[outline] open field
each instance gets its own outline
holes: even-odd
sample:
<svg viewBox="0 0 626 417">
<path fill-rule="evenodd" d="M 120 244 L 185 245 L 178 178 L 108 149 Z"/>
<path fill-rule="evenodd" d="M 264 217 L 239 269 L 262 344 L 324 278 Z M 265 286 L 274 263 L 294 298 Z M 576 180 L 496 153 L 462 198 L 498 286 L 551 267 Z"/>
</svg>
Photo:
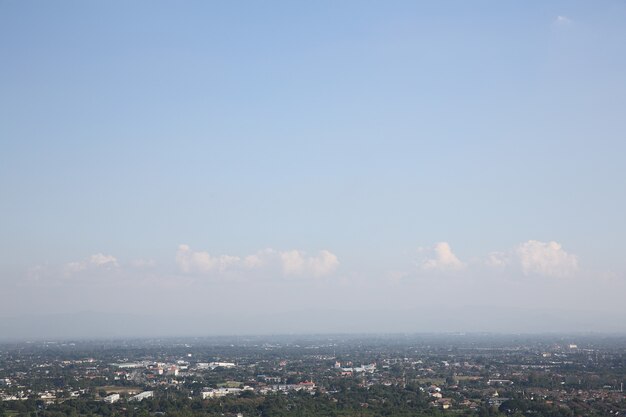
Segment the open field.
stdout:
<svg viewBox="0 0 626 417">
<path fill-rule="evenodd" d="M 483 379 L 483 377 L 475 376 L 458 376 L 458 375 L 454 377 L 459 381 L 475 381 Z"/>
<path fill-rule="evenodd" d="M 413 380 L 413 381 L 423 385 L 426 384 L 442 385 L 446 383 L 444 378 L 432 377 L 433 378 L 426 377 L 422 377 L 424 378 L 417 378 Z"/>
<path fill-rule="evenodd" d="M 130 395 L 134 394 L 138 394 L 144 390 L 140 387 L 136 387 L 108 386 L 97 387 L 96 392 L 104 391 L 108 394 L 117 393 Z"/>
<path fill-rule="evenodd" d="M 218 387 L 229 388 L 237 388 L 241 386 L 242 384 L 242 382 L 234 381 L 226 381 L 226 382 L 218 384 Z"/>
</svg>

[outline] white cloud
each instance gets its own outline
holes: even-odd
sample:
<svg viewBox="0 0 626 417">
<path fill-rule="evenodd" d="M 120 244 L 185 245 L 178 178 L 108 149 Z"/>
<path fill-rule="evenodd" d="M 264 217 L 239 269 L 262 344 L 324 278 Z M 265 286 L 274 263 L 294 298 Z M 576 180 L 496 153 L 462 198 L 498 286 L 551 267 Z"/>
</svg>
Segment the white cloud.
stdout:
<svg viewBox="0 0 626 417">
<path fill-rule="evenodd" d="M 554 23 L 558 25 L 567 25 L 572 23 L 572 20 L 566 16 L 560 15 L 555 18 Z"/>
<path fill-rule="evenodd" d="M 521 265 L 523 273 L 527 275 L 534 274 L 557 277 L 565 277 L 571 275 L 578 270 L 578 260 L 576 256 L 563 250 L 560 244 L 554 241 L 544 242 L 530 240 L 519 245 L 515 252 Z"/>
<path fill-rule="evenodd" d="M 423 261 L 421 265 L 422 269 L 433 271 L 455 271 L 463 269 L 465 265 L 452 251 L 450 245 L 446 242 L 438 242 L 431 250 L 431 257 Z"/>
<path fill-rule="evenodd" d="M 193 252 L 188 245 L 180 244 L 176 256 L 176 262 L 183 273 L 206 273 L 216 271 L 222 272 L 232 266 L 237 264 L 240 260 L 238 257 L 226 255 L 216 256 L 212 256 L 207 252 Z"/>
<path fill-rule="evenodd" d="M 86 269 L 86 264 L 83 262 L 71 262 L 66 264 L 66 271 L 70 273 L 78 272 L 83 270 Z"/>
<path fill-rule="evenodd" d="M 206 252 L 195 252 L 187 245 L 179 245 L 176 257 L 176 262 L 181 271 L 185 273 L 218 273 L 249 270 L 265 270 L 278 269 L 284 276 L 302 276 L 306 275 L 321 276 L 330 274 L 338 267 L 339 263 L 337 256 L 326 250 L 320 251 L 317 256 L 311 256 L 300 250 L 279 251 L 269 248 L 259 251 L 254 254 L 243 257 L 227 255 L 213 256 Z"/>
<path fill-rule="evenodd" d="M 326 250 L 322 250 L 317 256 L 308 256 L 303 252 L 295 250 L 279 253 L 283 270 L 286 275 L 301 275 L 310 273 L 316 276 L 321 276 L 326 275 L 334 271 L 339 264 L 337 256 Z"/>
<path fill-rule="evenodd" d="M 487 256 L 484 262 L 486 266 L 494 268 L 503 268 L 507 266 L 511 263 L 511 258 L 510 254 L 503 252 L 490 252 Z"/>
<path fill-rule="evenodd" d="M 315 275 L 326 275 L 334 271 L 339 265 L 339 261 L 337 256 L 329 251 L 325 250 L 322 250 L 317 257 L 310 258 L 311 266 L 312 270 Z"/>
<path fill-rule="evenodd" d="M 116 258 L 110 255 L 105 255 L 101 253 L 100 253 L 92 255 L 89 259 L 89 263 L 91 264 L 99 267 L 104 266 L 118 266 L 118 263 Z"/>
<path fill-rule="evenodd" d="M 259 269 L 268 266 L 269 261 L 274 257 L 275 257 L 276 251 L 268 248 L 260 251 L 255 254 L 246 256 L 244 259 L 244 267 L 248 269 Z"/>
<path fill-rule="evenodd" d="M 106 255 L 101 253 L 96 254 L 92 255 L 87 259 L 82 261 L 70 262 L 66 264 L 65 268 L 68 273 L 73 273 L 85 270 L 91 268 L 117 268 L 119 265 L 117 260 L 114 256 L 110 255 Z"/>
<path fill-rule="evenodd" d="M 281 252 L 279 255 L 283 270 L 286 275 L 290 275 L 301 274 L 305 267 L 305 260 L 298 250 L 292 250 L 291 251 Z"/>
</svg>

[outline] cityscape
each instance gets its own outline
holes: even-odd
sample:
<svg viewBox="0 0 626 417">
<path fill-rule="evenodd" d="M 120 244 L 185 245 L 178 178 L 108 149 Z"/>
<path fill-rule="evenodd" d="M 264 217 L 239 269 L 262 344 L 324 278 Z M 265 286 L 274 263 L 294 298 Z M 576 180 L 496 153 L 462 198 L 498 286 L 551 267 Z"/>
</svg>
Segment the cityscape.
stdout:
<svg viewBox="0 0 626 417">
<path fill-rule="evenodd" d="M 566 336 L 542 335 L 434 334 L 394 335 L 340 335 L 166 339 L 71 341 L 42 341 L 1 345 L 0 350 L 0 410 L 3 416 L 19 417 L 33 415 L 49 417 L 82 415 L 129 416 L 171 415 L 176 416 L 423 416 L 455 415 L 466 416 L 626 416 L 626 397 L 623 390 L 626 377 L 626 339 L 622 336 L 576 335 Z"/>
</svg>

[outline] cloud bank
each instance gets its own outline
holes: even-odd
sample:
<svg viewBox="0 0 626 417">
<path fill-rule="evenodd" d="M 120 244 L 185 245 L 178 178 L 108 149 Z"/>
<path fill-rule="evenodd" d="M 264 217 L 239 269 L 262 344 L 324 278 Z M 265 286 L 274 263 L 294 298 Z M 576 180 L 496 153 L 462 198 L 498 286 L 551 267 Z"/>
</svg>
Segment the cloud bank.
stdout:
<svg viewBox="0 0 626 417">
<path fill-rule="evenodd" d="M 579 271 L 578 257 L 565 251 L 560 243 L 554 241 L 544 242 L 533 240 L 528 240 L 507 251 L 500 251 L 492 252 L 481 258 L 468 262 L 464 262 L 453 252 L 449 242 L 440 242 L 428 249 L 419 249 L 419 253 L 426 253 L 427 257 L 419 262 L 420 272 L 448 272 L 459 271 L 468 269 L 476 271 L 482 269 L 504 272 L 504 270 L 513 275 L 536 276 L 563 278 L 575 275 Z"/>
<path fill-rule="evenodd" d="M 61 283 L 68 280 L 86 282 L 100 281 L 109 285 L 156 282 L 171 285 L 182 282 L 192 285 L 200 276 L 233 278 L 237 280 L 252 277 L 263 279 L 281 277 L 289 279 L 328 277 L 336 272 L 340 264 L 338 256 L 327 249 L 312 254 L 296 249 L 289 250 L 263 249 L 248 255 L 235 255 L 229 254 L 213 255 L 206 251 L 193 250 L 188 244 L 180 244 L 176 251 L 173 264 L 158 266 L 153 259 L 136 259 L 123 262 L 111 254 L 96 253 L 84 259 L 57 266 L 37 266 L 29 269 L 27 276 L 31 282 Z M 388 277 L 396 281 L 415 276 L 426 278 L 431 277 L 477 277 L 481 276 L 567 278 L 579 275 L 579 261 L 577 256 L 564 250 L 561 244 L 555 241 L 544 242 L 535 240 L 528 240 L 508 250 L 492 252 L 480 257 L 463 260 L 454 252 L 450 243 L 443 241 L 418 250 L 421 256 L 416 265 L 398 269 L 391 266 L 390 272 L 382 274 L 382 280 Z M 352 275 L 367 277 L 367 273 L 351 270 Z"/>
<path fill-rule="evenodd" d="M 268 248 L 244 257 L 229 255 L 222 255 L 214 256 L 205 251 L 193 251 L 187 244 L 180 244 L 176 254 L 176 263 L 181 272 L 189 274 L 216 274 L 240 271 L 278 271 L 284 276 L 313 276 L 318 277 L 327 275 L 335 271 L 339 264 L 338 256 L 327 250 L 321 250 L 317 255 L 312 256 L 303 251 L 298 250 L 280 251 Z"/>
</svg>

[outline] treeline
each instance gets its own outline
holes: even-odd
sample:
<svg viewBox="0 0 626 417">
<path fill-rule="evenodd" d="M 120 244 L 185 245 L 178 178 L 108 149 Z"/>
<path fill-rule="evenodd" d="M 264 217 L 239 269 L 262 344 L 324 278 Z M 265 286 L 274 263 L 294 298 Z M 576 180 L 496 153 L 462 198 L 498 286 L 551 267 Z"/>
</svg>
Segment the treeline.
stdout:
<svg viewBox="0 0 626 417">
<path fill-rule="evenodd" d="M 330 393 L 314 393 L 298 392 L 287 395 L 280 393 L 263 395 L 247 392 L 238 397 L 229 396 L 220 398 L 202 400 L 196 397 L 176 396 L 158 392 L 155 397 L 139 402 L 120 402 L 111 404 L 86 398 L 70 399 L 45 406 L 41 400 L 12 401 L 0 403 L 0 417 L 202 417 L 233 417 L 240 413 L 247 417 L 315 417 L 319 416 L 332 417 L 434 417 L 445 416 L 480 417 L 522 416 L 545 417 L 571 417 L 575 414 L 570 410 L 542 402 L 519 399 L 514 399 L 504 402 L 499 409 L 484 406 L 476 410 L 456 410 L 444 411 L 432 406 L 429 397 L 416 386 L 403 387 L 379 385 L 366 388 L 353 384 L 345 383 Z M 585 415 L 593 415 L 594 410 L 586 410 Z"/>
</svg>

